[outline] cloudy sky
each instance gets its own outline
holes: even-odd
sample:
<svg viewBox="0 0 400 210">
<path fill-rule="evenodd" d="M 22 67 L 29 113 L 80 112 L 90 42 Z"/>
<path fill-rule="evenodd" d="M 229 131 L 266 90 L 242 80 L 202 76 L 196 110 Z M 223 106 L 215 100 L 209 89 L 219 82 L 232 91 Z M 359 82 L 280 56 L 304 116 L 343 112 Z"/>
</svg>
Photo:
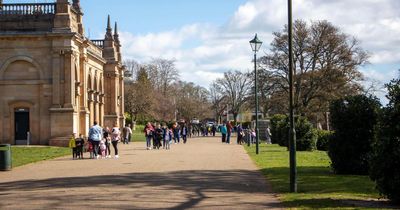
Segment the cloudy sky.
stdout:
<svg viewBox="0 0 400 210">
<path fill-rule="evenodd" d="M 252 53 L 248 42 L 258 33 L 260 39 L 264 42 L 260 55 L 269 50 L 272 39 L 272 32 L 280 31 L 287 22 L 287 0 L 133 0 L 86 0 L 81 2 L 85 14 L 84 18 L 87 36 L 94 39 L 104 36 L 106 20 L 106 15 L 110 13 L 112 21 L 117 21 L 122 40 L 124 57 L 134 59 L 140 62 L 147 62 L 153 57 L 162 57 L 168 59 L 176 59 L 176 64 L 183 80 L 192 82 L 207 87 L 212 80 L 220 76 L 226 71 L 233 69 L 243 70 L 252 69 Z M 293 0 L 293 19 L 314 20 L 327 20 L 361 41 L 361 47 L 371 53 L 370 64 L 365 66 L 360 69 L 368 79 L 380 81 L 382 85 L 397 76 L 397 69 L 400 69 L 400 0 Z M 383 98 L 384 93 L 380 92 L 378 97 Z"/>
</svg>

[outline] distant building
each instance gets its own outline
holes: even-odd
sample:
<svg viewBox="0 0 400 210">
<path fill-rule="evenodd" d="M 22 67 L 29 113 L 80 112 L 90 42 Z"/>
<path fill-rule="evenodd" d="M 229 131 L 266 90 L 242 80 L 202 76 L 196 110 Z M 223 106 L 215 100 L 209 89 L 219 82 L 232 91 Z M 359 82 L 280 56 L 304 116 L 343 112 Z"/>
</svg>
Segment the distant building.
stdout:
<svg viewBox="0 0 400 210">
<path fill-rule="evenodd" d="M 66 146 L 68 141 L 68 137 L 73 133 L 80 133 L 87 135 L 90 126 L 96 121 L 102 126 L 111 126 L 116 123 L 121 128 L 124 123 L 124 89 L 123 76 L 124 68 L 121 61 L 121 47 L 116 24 L 113 33 L 109 16 L 108 19 L 105 38 L 100 40 L 90 40 L 85 37 L 82 20 L 83 14 L 79 0 L 56 0 L 55 3 L 10 4 L 0 1 L 0 143 L 7 143 L 14 144 L 25 143 L 29 135 L 31 144 Z"/>
</svg>

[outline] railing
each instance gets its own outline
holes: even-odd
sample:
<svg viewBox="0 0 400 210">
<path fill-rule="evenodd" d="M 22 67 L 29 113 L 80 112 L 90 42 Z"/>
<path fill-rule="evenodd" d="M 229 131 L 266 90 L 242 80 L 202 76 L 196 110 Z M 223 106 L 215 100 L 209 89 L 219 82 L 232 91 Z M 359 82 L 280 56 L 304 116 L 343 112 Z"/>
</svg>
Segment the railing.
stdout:
<svg viewBox="0 0 400 210">
<path fill-rule="evenodd" d="M 19 4 L 0 4 L 0 15 L 33 15 L 52 14 L 56 14 L 56 4 L 54 3 L 31 3 L 23 4 L 25 3 L 21 3 Z"/>
<path fill-rule="evenodd" d="M 103 48 L 104 44 L 104 40 L 91 40 L 91 42 L 92 42 L 97 46 L 101 48 Z"/>
</svg>

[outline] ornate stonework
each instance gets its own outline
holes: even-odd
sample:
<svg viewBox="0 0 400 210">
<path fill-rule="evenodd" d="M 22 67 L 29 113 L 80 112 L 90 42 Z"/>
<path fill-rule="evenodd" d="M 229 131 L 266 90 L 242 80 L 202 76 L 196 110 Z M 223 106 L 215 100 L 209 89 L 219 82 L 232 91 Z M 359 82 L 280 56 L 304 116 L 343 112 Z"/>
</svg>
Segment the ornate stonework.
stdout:
<svg viewBox="0 0 400 210">
<path fill-rule="evenodd" d="M 123 76 L 124 68 L 121 62 L 121 47 L 117 31 L 111 35 L 110 19 L 108 19 L 106 35 L 104 40 L 88 40 L 84 34 L 82 19 L 83 14 L 78 0 L 71 3 L 67 0 L 57 0 L 56 3 L 8 4 L 0 4 L 0 143 L 8 143 L 13 144 L 26 143 L 28 130 L 31 144 L 66 146 L 70 135 L 74 133 L 87 135 L 89 127 L 96 121 L 102 126 L 110 127 L 116 122 L 121 128 L 124 124 L 123 91 Z"/>
</svg>

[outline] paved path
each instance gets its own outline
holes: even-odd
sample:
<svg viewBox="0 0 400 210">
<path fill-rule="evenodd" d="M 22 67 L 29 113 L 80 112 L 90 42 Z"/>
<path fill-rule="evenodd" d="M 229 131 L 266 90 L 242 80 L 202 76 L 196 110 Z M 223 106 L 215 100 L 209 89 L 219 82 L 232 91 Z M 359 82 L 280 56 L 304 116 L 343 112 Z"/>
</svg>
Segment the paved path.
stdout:
<svg viewBox="0 0 400 210">
<path fill-rule="evenodd" d="M 78 160 L 73 160 L 69 157 L 65 157 L 15 168 L 9 172 L 0 172 L 0 209 L 92 209 L 96 208 L 109 209 L 186 209 L 190 208 L 201 209 L 277 209 L 281 206 L 275 195 L 269 192 L 269 188 L 264 179 L 246 153 L 242 146 L 221 144 L 218 138 L 194 138 L 188 140 L 187 144 L 172 145 L 171 150 L 145 150 L 143 142 L 126 145 L 120 144 L 120 159 Z"/>
</svg>

